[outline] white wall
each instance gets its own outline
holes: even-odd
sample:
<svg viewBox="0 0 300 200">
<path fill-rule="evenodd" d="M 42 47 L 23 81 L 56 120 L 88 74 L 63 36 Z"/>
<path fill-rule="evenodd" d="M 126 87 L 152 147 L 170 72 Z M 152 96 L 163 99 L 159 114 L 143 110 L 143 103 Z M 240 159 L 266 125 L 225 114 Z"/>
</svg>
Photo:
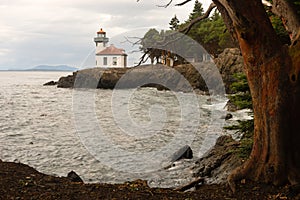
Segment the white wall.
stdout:
<svg viewBox="0 0 300 200">
<path fill-rule="evenodd" d="M 111 55 L 99 55 L 101 56 L 96 56 L 96 67 L 111 68 L 117 68 L 115 67 L 122 68 L 127 67 L 127 56 Z M 108 58 L 107 59 L 107 65 L 104 65 L 103 60 L 104 62 L 104 57 Z M 117 61 L 116 65 L 114 65 L 114 57 L 116 57 L 116 61 Z"/>
<path fill-rule="evenodd" d="M 96 53 L 95 51 L 96 54 L 103 50 L 107 47 L 107 44 L 105 43 L 97 43 L 96 46 Z"/>
</svg>

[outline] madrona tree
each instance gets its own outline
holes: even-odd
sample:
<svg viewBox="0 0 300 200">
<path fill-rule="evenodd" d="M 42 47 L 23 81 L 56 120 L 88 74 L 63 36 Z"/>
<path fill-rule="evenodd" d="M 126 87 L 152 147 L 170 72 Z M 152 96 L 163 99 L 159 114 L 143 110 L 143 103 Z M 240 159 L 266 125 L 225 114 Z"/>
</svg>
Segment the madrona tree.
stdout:
<svg viewBox="0 0 300 200">
<path fill-rule="evenodd" d="M 235 170 L 228 178 L 230 186 L 235 190 L 235 182 L 244 178 L 278 185 L 287 184 L 299 184 L 300 178 L 300 65 L 300 32 L 299 1 L 291 0 L 273 0 L 269 2 L 258 0 L 213 0 L 212 7 L 216 6 L 223 18 L 228 30 L 234 38 L 238 41 L 244 60 L 245 71 L 248 81 L 252 96 L 254 119 L 254 142 L 250 158 L 241 166 Z M 273 27 L 266 9 L 271 11 L 280 18 L 290 38 L 289 45 L 283 44 Z M 187 0 L 177 5 L 183 5 L 193 0 Z M 172 4 L 172 0 L 168 4 Z M 268 5 L 268 9 L 264 5 Z M 197 23 L 196 19 L 193 23 Z"/>
</svg>

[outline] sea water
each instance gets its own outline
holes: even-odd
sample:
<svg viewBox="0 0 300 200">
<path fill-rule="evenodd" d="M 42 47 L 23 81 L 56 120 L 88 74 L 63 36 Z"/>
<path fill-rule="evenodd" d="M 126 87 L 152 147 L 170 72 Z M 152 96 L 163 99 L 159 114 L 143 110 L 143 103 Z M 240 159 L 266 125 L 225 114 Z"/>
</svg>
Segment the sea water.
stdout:
<svg viewBox="0 0 300 200">
<path fill-rule="evenodd" d="M 223 133 L 224 119 L 221 118 L 226 114 L 224 109 L 227 99 L 194 94 L 166 91 L 158 91 L 153 88 L 138 88 L 130 90 L 110 90 L 92 89 L 86 90 L 64 89 L 53 86 L 42 86 L 47 82 L 72 73 L 68 72 L 22 72 L 2 71 L 0 75 L 0 157 L 2 161 L 22 162 L 29 165 L 44 173 L 59 176 L 64 176 L 72 170 L 79 174 L 85 182 L 97 182 L 116 183 L 138 179 L 148 180 L 149 185 L 155 187 L 174 187 L 185 184 L 193 179 L 190 167 L 198 158 L 214 144 L 216 138 Z M 183 160 L 168 164 L 174 152 L 187 144 L 191 146 L 195 157 L 191 160 Z"/>
</svg>

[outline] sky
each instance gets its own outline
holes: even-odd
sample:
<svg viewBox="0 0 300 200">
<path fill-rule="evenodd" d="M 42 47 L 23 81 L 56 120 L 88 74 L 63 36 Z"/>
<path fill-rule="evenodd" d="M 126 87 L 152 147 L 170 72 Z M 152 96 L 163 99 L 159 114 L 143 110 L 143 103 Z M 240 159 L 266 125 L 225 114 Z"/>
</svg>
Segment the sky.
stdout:
<svg viewBox="0 0 300 200">
<path fill-rule="evenodd" d="M 57 65 L 64 64 L 80 68 L 84 63 L 87 58 L 94 59 L 94 55 L 93 51 L 95 47 L 93 40 L 98 30 L 102 28 L 106 31 L 109 38 L 119 37 L 126 35 L 128 37 L 137 30 L 147 30 L 154 27 L 168 29 L 169 25 L 170 19 L 176 14 L 180 21 L 185 21 L 192 10 L 194 4 L 192 1 L 184 6 L 179 7 L 171 5 L 167 8 L 161 8 L 156 5 L 165 5 L 169 0 L 135 0 L 12 0 L 0 0 L 0 70 L 11 69 L 25 69 L 44 64 L 51 65 Z M 202 0 L 204 8 L 208 7 L 210 0 Z M 173 0 L 175 4 L 181 2 L 180 0 Z"/>
</svg>

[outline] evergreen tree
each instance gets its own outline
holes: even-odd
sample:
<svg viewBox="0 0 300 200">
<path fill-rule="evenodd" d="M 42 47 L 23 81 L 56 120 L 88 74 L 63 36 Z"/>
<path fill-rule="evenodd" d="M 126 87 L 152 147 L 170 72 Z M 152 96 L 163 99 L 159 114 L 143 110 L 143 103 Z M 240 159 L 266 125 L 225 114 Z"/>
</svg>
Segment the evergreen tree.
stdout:
<svg viewBox="0 0 300 200">
<path fill-rule="evenodd" d="M 170 25 L 170 29 L 173 30 L 177 30 L 179 28 L 179 24 L 180 22 L 177 17 L 176 14 L 171 20 L 169 24 Z"/>
<path fill-rule="evenodd" d="M 251 120 L 247 120 L 243 121 L 239 120 L 237 125 L 230 126 L 224 128 L 230 130 L 235 130 L 236 132 L 241 134 L 241 137 L 240 144 L 236 150 L 235 151 L 240 158 L 246 159 L 248 158 L 251 152 L 253 143 L 254 121 L 253 119 L 249 119 Z M 249 109 L 251 110 L 250 115 L 252 115 L 252 102 L 249 85 L 248 86 L 247 78 L 245 74 L 235 74 L 234 76 L 236 80 L 231 86 L 231 89 L 236 93 L 229 96 L 230 101 L 240 109 Z"/>
<path fill-rule="evenodd" d="M 196 0 L 194 6 L 192 13 L 189 15 L 189 20 L 187 21 L 190 21 L 198 17 L 199 16 L 203 15 L 204 14 L 204 10 L 202 4 L 202 3 L 197 0 Z"/>
</svg>

